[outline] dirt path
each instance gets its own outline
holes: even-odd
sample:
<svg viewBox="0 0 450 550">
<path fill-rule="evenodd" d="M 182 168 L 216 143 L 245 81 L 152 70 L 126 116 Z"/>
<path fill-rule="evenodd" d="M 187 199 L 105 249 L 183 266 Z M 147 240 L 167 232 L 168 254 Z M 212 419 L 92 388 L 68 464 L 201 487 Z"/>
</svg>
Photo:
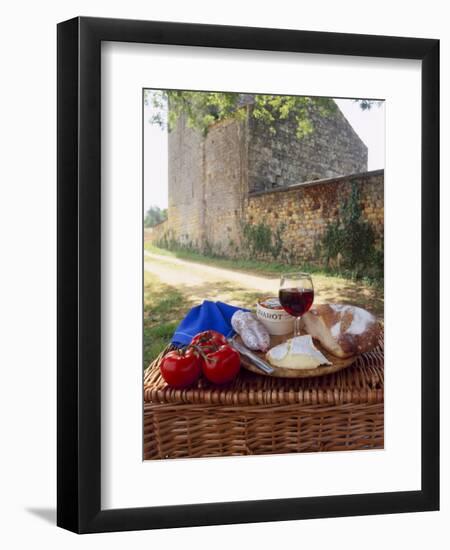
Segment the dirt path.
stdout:
<svg viewBox="0 0 450 550">
<path fill-rule="evenodd" d="M 145 251 L 145 259 L 144 266 L 145 270 L 158 277 L 163 283 L 175 287 L 196 302 L 206 299 L 219 300 L 243 306 L 253 306 L 258 297 L 278 294 L 279 277 L 260 276 L 202 264 L 168 256 L 160 255 Z M 330 277 L 322 275 L 314 275 L 313 280 L 315 288 L 315 303 L 333 302 L 352 303 L 368 308 L 381 318 L 383 314 L 383 302 L 379 292 L 368 286 L 337 277 Z"/>
<path fill-rule="evenodd" d="M 206 265 L 177 258 L 155 254 L 145 251 L 145 269 L 150 272 L 164 279 L 167 284 L 179 285 L 179 284 L 192 286 L 204 284 L 206 282 L 216 283 L 224 281 L 255 291 L 266 292 L 270 293 L 277 290 L 277 285 L 279 281 L 279 277 L 269 277 L 254 275 Z"/>
</svg>

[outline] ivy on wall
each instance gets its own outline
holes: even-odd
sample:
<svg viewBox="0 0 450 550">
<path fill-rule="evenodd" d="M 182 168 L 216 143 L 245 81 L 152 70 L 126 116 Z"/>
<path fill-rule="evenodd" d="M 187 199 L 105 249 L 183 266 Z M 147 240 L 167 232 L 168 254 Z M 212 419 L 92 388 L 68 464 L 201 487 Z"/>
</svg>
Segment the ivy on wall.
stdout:
<svg viewBox="0 0 450 550">
<path fill-rule="evenodd" d="M 274 259 L 279 258 L 283 247 L 283 242 L 282 235 L 285 228 L 285 224 L 280 224 L 272 231 L 271 227 L 263 223 L 254 224 L 246 223 L 243 226 L 243 233 L 244 249 L 248 251 L 252 256 L 256 257 L 267 254 L 271 254 Z"/>
<path fill-rule="evenodd" d="M 328 224 L 326 231 L 321 243 L 322 255 L 327 266 L 334 260 L 345 270 L 350 271 L 354 277 L 367 277 L 383 278 L 384 268 L 384 249 L 375 247 L 375 233 L 371 225 L 364 220 L 360 200 L 360 190 L 357 182 L 352 182 L 350 193 L 348 197 L 341 206 L 339 215 L 336 221 Z"/>
</svg>

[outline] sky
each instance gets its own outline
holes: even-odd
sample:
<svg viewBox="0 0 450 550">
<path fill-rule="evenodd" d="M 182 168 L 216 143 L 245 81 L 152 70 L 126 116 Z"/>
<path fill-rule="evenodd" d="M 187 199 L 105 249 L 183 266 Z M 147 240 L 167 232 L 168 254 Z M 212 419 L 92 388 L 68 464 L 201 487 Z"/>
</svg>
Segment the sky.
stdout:
<svg viewBox="0 0 450 550">
<path fill-rule="evenodd" d="M 167 131 L 149 122 L 152 107 L 144 104 L 144 213 L 150 206 L 155 205 L 161 208 L 167 208 L 168 202 L 168 170 Z M 385 106 L 384 101 L 379 108 L 376 104 L 369 110 L 363 111 L 358 104 L 351 99 L 335 99 L 337 104 L 361 139 L 368 146 L 368 170 L 384 168 L 385 142 L 384 136 L 385 128 Z"/>
</svg>

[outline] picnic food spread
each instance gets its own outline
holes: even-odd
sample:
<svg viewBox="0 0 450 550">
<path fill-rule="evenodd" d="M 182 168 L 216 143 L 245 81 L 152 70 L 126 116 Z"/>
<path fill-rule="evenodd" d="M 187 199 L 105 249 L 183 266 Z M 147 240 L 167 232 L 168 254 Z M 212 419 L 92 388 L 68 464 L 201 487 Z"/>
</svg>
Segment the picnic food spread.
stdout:
<svg viewBox="0 0 450 550">
<path fill-rule="evenodd" d="M 371 313 L 361 308 L 339 304 L 313 305 L 311 289 L 301 281 L 289 281 L 280 287 L 280 299 L 270 296 L 256 303 L 255 312 L 218 301 L 206 300 L 190 309 L 177 327 L 168 345 L 144 371 L 144 460 L 189 457 L 228 456 L 301 452 L 351 450 L 384 448 L 384 348 L 382 327 Z"/>
<path fill-rule="evenodd" d="M 221 385 L 236 379 L 242 365 L 261 375 L 288 377 L 318 376 L 336 371 L 352 364 L 360 354 L 370 351 L 377 346 L 381 330 L 376 318 L 369 312 L 362 308 L 350 305 L 336 304 L 323 304 L 314 306 L 302 316 L 301 323 L 302 334 L 292 337 L 292 330 L 286 331 L 287 326 L 293 326 L 290 320 L 286 326 L 285 314 L 289 316 L 282 308 L 277 298 L 271 297 L 258 301 L 256 317 L 252 312 L 221 303 L 221 312 L 226 312 L 225 318 L 221 316 L 221 332 L 212 329 L 218 322 L 210 301 L 204 311 L 198 305 L 196 314 L 201 321 L 198 326 L 211 326 L 211 330 L 201 331 L 193 336 L 188 344 L 166 354 L 160 362 L 161 374 L 167 384 L 176 388 L 184 388 L 193 384 L 203 376 L 211 383 Z"/>
</svg>

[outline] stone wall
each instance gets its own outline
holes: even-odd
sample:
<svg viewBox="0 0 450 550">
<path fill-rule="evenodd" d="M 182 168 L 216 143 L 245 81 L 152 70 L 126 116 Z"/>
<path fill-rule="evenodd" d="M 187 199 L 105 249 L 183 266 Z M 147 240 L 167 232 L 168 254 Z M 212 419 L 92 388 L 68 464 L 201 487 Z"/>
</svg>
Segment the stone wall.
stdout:
<svg viewBox="0 0 450 550">
<path fill-rule="evenodd" d="M 297 123 L 292 115 L 286 120 L 277 121 L 273 125 L 277 133 L 272 134 L 264 123 L 252 117 L 248 118 L 248 153 L 249 191 L 271 190 L 304 182 L 363 172 L 367 170 L 368 149 L 337 106 L 336 111 L 326 116 L 320 116 L 313 109 L 309 114 L 313 127 L 313 131 L 300 139 L 296 137 Z"/>
<path fill-rule="evenodd" d="M 329 224 L 338 220 L 339 209 L 349 195 L 353 181 L 360 187 L 360 203 L 364 219 L 370 223 L 375 232 L 377 248 L 382 246 L 384 231 L 384 169 L 370 172 L 304 183 L 268 192 L 254 192 L 244 196 L 235 192 L 239 185 L 226 188 L 227 181 L 216 179 L 214 172 L 210 173 L 207 179 L 208 183 L 205 193 L 209 211 L 204 214 L 207 249 L 203 244 L 200 248 L 186 240 L 187 246 L 208 252 L 231 257 L 248 257 L 250 250 L 243 233 L 244 227 L 263 225 L 269 229 L 273 238 L 278 233 L 283 244 L 276 258 L 271 252 L 252 251 L 253 259 L 291 263 L 312 263 L 321 264 L 318 249 Z M 157 242 L 164 238 L 178 241 L 170 218 L 151 229 L 150 240 Z M 232 139 L 236 127 L 224 125 L 222 129 Z M 239 173 L 230 169 L 230 176 L 239 181 Z M 237 154 L 231 146 L 229 155 Z M 227 163 L 227 156 L 224 151 L 223 163 Z M 187 229 L 194 235 L 195 225 L 191 224 L 194 229 Z M 214 165 L 219 165 L 219 159 L 214 159 Z M 184 223 L 187 228 L 190 221 L 185 219 Z"/>
<path fill-rule="evenodd" d="M 144 242 L 151 242 L 155 243 L 168 236 L 169 224 L 167 219 L 150 228 L 144 228 Z"/>
<path fill-rule="evenodd" d="M 275 137 L 248 115 L 243 120 L 227 119 L 211 125 L 206 136 L 188 127 L 184 117 L 179 118 L 176 128 L 168 134 L 169 191 L 168 220 L 154 227 L 149 238 L 154 242 L 164 240 L 174 245 L 230 257 L 248 257 L 249 252 L 243 229 L 260 224 L 266 224 L 274 234 L 282 228 L 282 261 L 315 261 L 317 244 L 323 236 L 327 223 L 336 219 L 339 206 L 348 194 L 353 179 L 359 182 L 365 217 L 373 224 L 378 236 L 383 233 L 383 172 L 364 173 L 356 176 L 334 177 L 338 174 L 365 171 L 367 163 L 367 149 L 339 110 L 329 119 L 313 118 L 314 132 L 300 141 L 295 138 L 295 121 L 283 121 Z M 263 258 L 273 262 L 273 254 L 259 254 Z M 304 183 L 309 178 L 321 180 Z"/>
<path fill-rule="evenodd" d="M 352 182 L 356 182 L 360 190 L 360 201 L 364 217 L 372 226 L 376 234 L 376 245 L 381 246 L 384 232 L 384 170 L 375 171 L 300 184 L 270 192 L 253 192 L 248 197 L 245 212 L 246 224 L 263 224 L 271 228 L 273 234 L 279 229 L 283 244 L 279 259 L 291 263 L 299 262 L 318 263 L 318 247 L 325 233 L 328 224 L 337 220 L 339 209 L 350 193 Z M 272 255 L 261 253 L 259 259 L 275 260 Z"/>
</svg>

